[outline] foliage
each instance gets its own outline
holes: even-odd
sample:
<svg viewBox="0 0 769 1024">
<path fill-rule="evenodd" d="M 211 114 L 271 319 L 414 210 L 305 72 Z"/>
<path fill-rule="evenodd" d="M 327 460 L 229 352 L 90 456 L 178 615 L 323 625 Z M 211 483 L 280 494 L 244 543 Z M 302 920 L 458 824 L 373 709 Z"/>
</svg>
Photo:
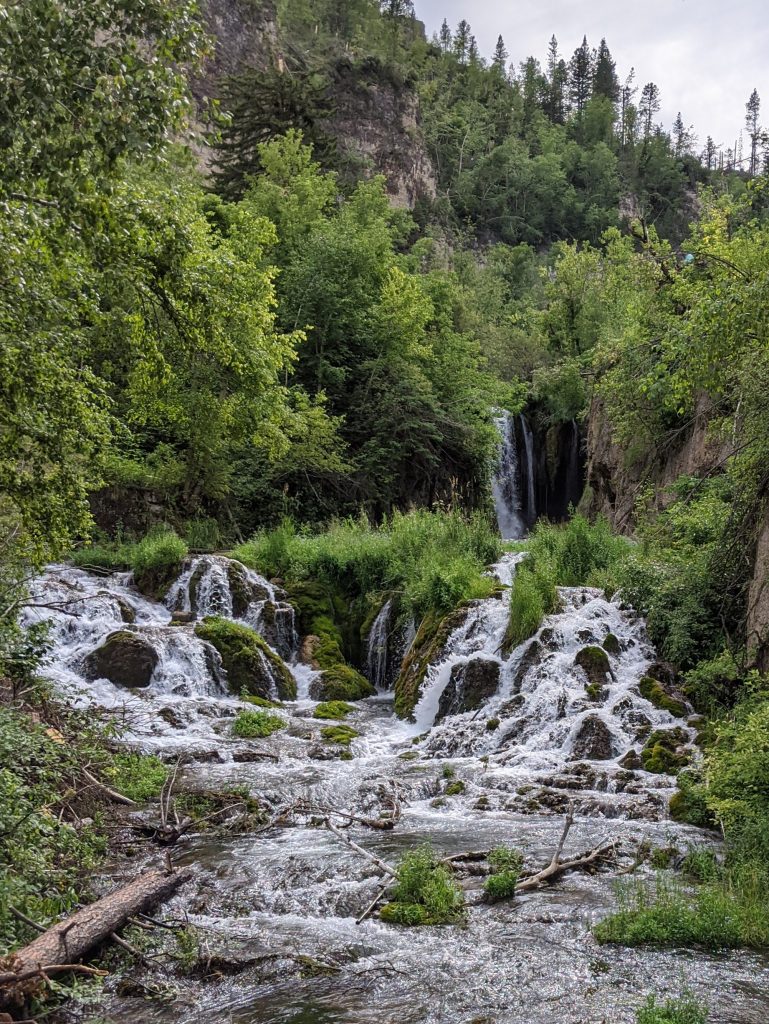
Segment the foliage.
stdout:
<svg viewBox="0 0 769 1024">
<path fill-rule="evenodd" d="M 232 727 L 232 735 L 244 739 L 263 738 L 271 735 L 275 732 L 285 728 L 285 720 L 278 716 L 264 711 L 243 710 L 238 712 Z"/>
<path fill-rule="evenodd" d="M 685 717 L 687 709 L 684 703 L 668 694 L 660 682 L 645 674 L 639 682 L 639 689 L 641 696 L 658 708 L 667 711 L 675 717 Z"/>
<path fill-rule="evenodd" d="M 138 575 L 155 571 L 171 570 L 180 566 L 188 551 L 187 544 L 171 530 L 161 529 L 150 533 L 136 544 L 131 553 L 131 565 L 134 571 Z"/>
<path fill-rule="evenodd" d="M 707 1024 L 708 1018 L 708 1013 L 704 1005 L 688 993 L 679 998 L 667 1000 L 663 1003 L 659 1003 L 654 995 L 650 995 L 643 1007 L 638 1010 L 635 1024 Z"/>
<path fill-rule="evenodd" d="M 133 800 L 141 802 L 159 794 L 167 777 L 168 769 L 157 757 L 133 752 L 115 753 L 104 773 L 114 789 Z"/>
<path fill-rule="evenodd" d="M 321 729 L 321 734 L 324 740 L 329 743 L 349 747 L 353 739 L 361 734 L 349 725 L 338 725 L 325 727 Z"/>
<path fill-rule="evenodd" d="M 488 859 L 491 871 L 484 884 L 484 891 L 487 901 L 494 902 L 514 897 L 523 861 L 521 852 L 510 847 L 501 846 L 493 849 L 489 852 Z"/>
<path fill-rule="evenodd" d="M 392 902 L 384 907 L 380 913 L 383 920 L 405 925 L 442 924 L 455 922 L 461 915 L 464 902 L 462 892 L 445 866 L 440 863 L 433 850 L 425 844 L 404 854 L 398 867 L 396 884 L 392 893 Z"/>
</svg>

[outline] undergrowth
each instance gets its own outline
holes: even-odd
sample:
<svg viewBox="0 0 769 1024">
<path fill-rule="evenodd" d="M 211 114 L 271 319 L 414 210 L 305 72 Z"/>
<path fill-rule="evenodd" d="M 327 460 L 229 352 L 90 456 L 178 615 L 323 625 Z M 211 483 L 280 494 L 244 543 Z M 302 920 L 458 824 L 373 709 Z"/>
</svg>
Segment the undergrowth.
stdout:
<svg viewBox="0 0 769 1024">
<path fill-rule="evenodd" d="M 267 737 L 284 728 L 286 723 L 283 718 L 261 710 L 249 710 L 239 711 L 232 726 L 232 734 L 239 738 L 247 739 Z"/>
<path fill-rule="evenodd" d="M 392 901 L 384 906 L 380 912 L 381 919 L 387 922 L 410 926 L 421 925 L 435 925 L 455 922 L 462 916 L 464 903 L 462 891 L 453 878 L 448 868 L 440 862 L 436 854 L 428 844 L 406 852 L 397 868 L 397 881 L 392 894 Z"/>
<path fill-rule="evenodd" d="M 637 1011 L 636 1024 L 707 1024 L 708 1018 L 708 1012 L 704 1005 L 687 993 L 680 997 L 667 1000 L 663 1003 L 659 1003 L 654 995 L 649 996 L 644 1006 Z"/>
</svg>

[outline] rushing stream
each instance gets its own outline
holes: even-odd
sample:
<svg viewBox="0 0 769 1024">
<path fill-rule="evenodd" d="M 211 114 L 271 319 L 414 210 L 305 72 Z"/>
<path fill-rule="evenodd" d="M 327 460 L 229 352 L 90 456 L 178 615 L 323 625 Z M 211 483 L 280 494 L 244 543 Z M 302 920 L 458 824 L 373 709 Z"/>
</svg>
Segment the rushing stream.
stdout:
<svg viewBox="0 0 769 1024">
<path fill-rule="evenodd" d="M 380 691 L 346 719 L 360 732 L 346 761 L 323 744 L 308 695 L 313 670 L 297 662 L 299 646 L 290 605 L 274 585 L 224 558 L 192 559 L 162 605 L 143 598 L 124 574 L 102 577 L 55 565 L 38 581 L 26 620 L 51 619 L 53 648 L 49 677 L 80 703 L 111 708 L 123 717 L 126 742 L 169 759 L 186 753 L 185 783 L 206 790 L 244 785 L 274 814 L 297 802 L 374 818 L 399 804 L 402 816 L 390 832 L 355 825 L 345 834 L 391 864 L 404 851 L 426 841 L 447 855 L 506 844 L 522 849 L 527 869 L 541 867 L 552 857 L 569 805 L 577 815 L 564 854 L 580 853 L 607 839 L 619 842 L 623 864 L 630 864 L 638 844 L 686 846 L 714 841 L 710 835 L 666 818 L 674 780 L 621 765 L 652 728 L 686 724 L 646 702 L 637 690 L 640 677 L 655 657 L 640 619 L 587 587 L 561 590 L 561 610 L 548 618 L 534 639 L 503 655 L 509 591 L 473 605 L 429 670 L 411 723 L 394 717 L 387 659 L 390 612 L 385 608 L 370 633 L 367 670 Z M 686 985 L 711 1004 L 713 1024 L 765 1024 L 769 1018 L 769 961 L 745 952 L 713 955 L 691 950 L 656 951 L 598 946 L 589 926 L 616 906 L 611 872 L 568 875 L 556 885 L 494 906 L 479 903 L 482 878 L 465 881 L 469 912 L 463 925 L 406 929 L 371 918 L 355 923 L 382 886 L 377 870 L 306 813 L 287 826 L 230 838 L 191 836 L 173 849 L 176 860 L 196 866 L 198 881 L 170 904 L 169 913 L 185 913 L 202 934 L 214 981 L 190 981 L 165 1005 L 116 995 L 108 1008 L 108 1020 L 226 1024 L 630 1024 L 647 993 L 678 994 Z M 273 648 L 286 658 L 297 680 L 299 699 L 280 710 L 288 727 L 267 739 L 247 741 L 231 737 L 230 727 L 240 702 L 230 695 L 217 651 L 194 635 L 194 617 L 214 613 L 260 628 Z M 121 629 L 144 639 L 156 654 L 148 686 L 129 690 L 94 676 L 87 657 L 112 633 Z M 610 632 L 618 641 L 605 685 L 591 698 L 574 655 L 587 644 L 601 644 Z M 508 585 L 520 555 L 507 555 L 494 571 Z M 446 766 L 465 791 L 447 796 Z"/>
</svg>

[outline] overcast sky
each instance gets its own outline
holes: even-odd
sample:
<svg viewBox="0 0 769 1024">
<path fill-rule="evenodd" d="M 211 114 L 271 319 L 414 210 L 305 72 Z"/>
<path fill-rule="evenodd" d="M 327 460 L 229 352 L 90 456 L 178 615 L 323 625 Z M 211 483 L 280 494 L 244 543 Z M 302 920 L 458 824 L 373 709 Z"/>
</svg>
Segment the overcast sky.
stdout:
<svg viewBox="0 0 769 1024">
<path fill-rule="evenodd" d="M 686 125 L 693 124 L 699 140 L 698 149 L 709 133 L 717 143 L 730 148 L 744 125 L 745 104 L 754 86 L 762 98 L 762 122 L 769 127 L 769 5 L 766 0 L 534 0 L 415 0 L 417 16 L 427 24 L 428 36 L 439 29 L 444 16 L 453 28 L 462 17 L 468 19 L 484 56 L 490 56 L 499 34 L 503 35 L 508 51 L 516 64 L 531 54 L 545 64 L 548 40 L 555 33 L 563 56 L 568 59 L 586 34 L 593 48 L 605 37 L 613 55 L 621 80 L 634 66 L 638 86 L 652 80 L 660 87 L 662 103 L 661 119 L 668 129 L 680 109 Z"/>
</svg>

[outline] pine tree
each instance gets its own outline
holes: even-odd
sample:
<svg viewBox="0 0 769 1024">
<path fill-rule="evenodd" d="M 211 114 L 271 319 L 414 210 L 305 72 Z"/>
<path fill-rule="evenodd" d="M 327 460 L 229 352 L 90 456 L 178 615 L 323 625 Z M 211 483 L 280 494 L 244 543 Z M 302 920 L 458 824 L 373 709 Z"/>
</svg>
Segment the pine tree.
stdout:
<svg viewBox="0 0 769 1024">
<path fill-rule="evenodd" d="M 380 0 L 380 8 L 383 14 L 387 17 L 393 19 L 412 17 L 415 16 L 413 0 Z"/>
<path fill-rule="evenodd" d="M 507 63 L 509 55 L 506 49 L 502 35 L 499 35 L 496 45 L 492 62 L 492 66 L 498 71 L 505 75 Z"/>
<path fill-rule="evenodd" d="M 455 32 L 453 45 L 454 49 L 454 53 L 460 63 L 464 65 L 467 61 L 471 35 L 471 25 L 463 18 L 459 23 Z"/>
<path fill-rule="evenodd" d="M 548 49 L 547 79 L 548 83 L 548 94 L 545 107 L 546 112 L 551 121 L 556 124 L 564 124 L 566 111 L 566 88 L 568 76 L 568 70 L 565 61 L 559 57 L 558 43 L 556 37 L 552 35 Z"/>
<path fill-rule="evenodd" d="M 759 161 L 759 147 L 761 140 L 760 111 L 760 97 L 755 87 L 746 105 L 746 115 L 745 124 L 750 140 L 750 155 L 749 174 L 753 177 L 758 173 Z"/>
<path fill-rule="evenodd" d="M 644 140 L 649 140 L 653 134 L 655 126 L 654 120 L 660 109 L 661 105 L 659 88 L 654 82 L 648 82 L 642 89 L 639 107 L 639 113 L 641 120 L 642 131 Z"/>
<path fill-rule="evenodd" d="M 638 89 L 633 84 L 635 76 L 634 68 L 631 69 L 620 91 L 620 141 L 623 149 L 634 141 L 634 131 L 631 131 L 631 121 L 634 128 L 635 110 L 633 106 L 633 99 Z M 633 112 L 631 115 L 631 107 Z"/>
<path fill-rule="evenodd" d="M 444 18 L 440 31 L 439 41 L 441 49 L 445 55 L 450 51 L 452 43 L 452 34 L 446 19 Z"/>
<path fill-rule="evenodd" d="M 681 112 L 679 110 L 673 126 L 673 145 L 675 157 L 679 159 L 691 152 L 695 137 L 692 130 L 692 126 L 686 127 L 682 118 Z"/>
<path fill-rule="evenodd" d="M 583 42 L 575 51 L 569 64 L 569 93 L 573 109 L 580 118 L 591 95 L 592 83 L 592 56 L 585 36 Z"/>
<path fill-rule="evenodd" d="M 705 147 L 701 155 L 701 161 L 709 171 L 716 169 L 717 163 L 717 147 L 711 136 L 707 136 Z"/>
<path fill-rule="evenodd" d="M 616 65 L 611 55 L 605 39 L 602 39 L 595 57 L 595 67 L 593 79 L 593 94 L 603 96 L 609 99 L 614 103 L 618 101 L 620 94 L 620 89 L 616 71 Z"/>
<path fill-rule="evenodd" d="M 479 51 L 477 41 L 475 36 L 471 34 L 468 47 L 468 62 L 472 65 L 479 65 Z"/>
</svg>

